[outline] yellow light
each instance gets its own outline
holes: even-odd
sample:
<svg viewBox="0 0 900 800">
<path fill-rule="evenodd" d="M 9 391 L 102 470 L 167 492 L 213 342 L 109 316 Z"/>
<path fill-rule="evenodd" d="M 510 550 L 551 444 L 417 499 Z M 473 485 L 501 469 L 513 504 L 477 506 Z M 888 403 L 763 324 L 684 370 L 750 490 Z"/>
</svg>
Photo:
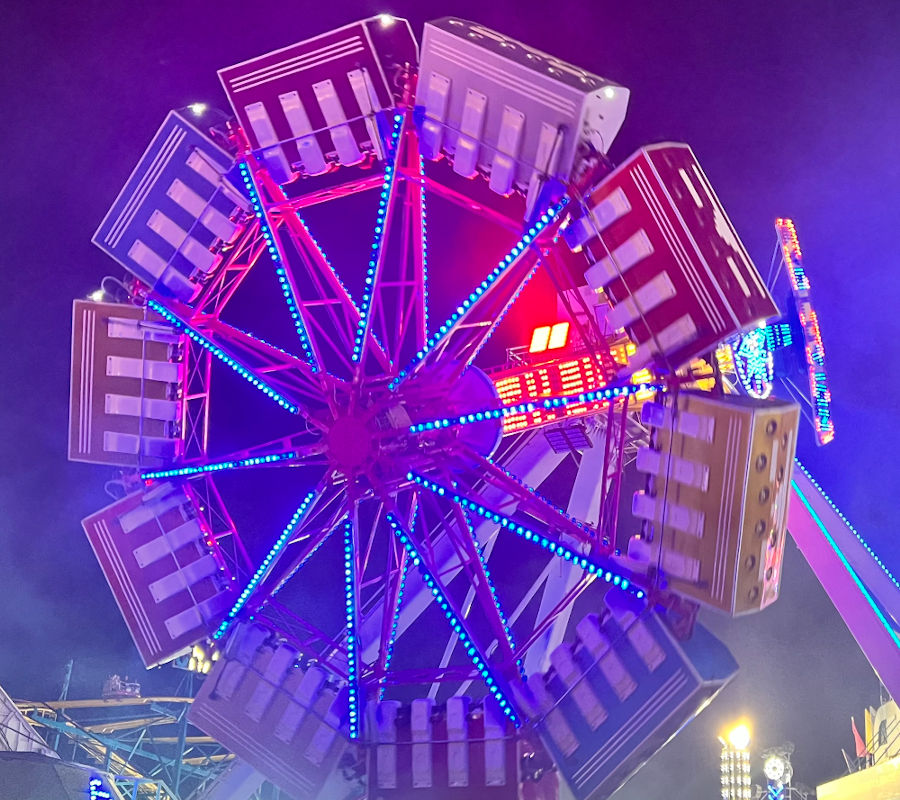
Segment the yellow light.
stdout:
<svg viewBox="0 0 900 800">
<path fill-rule="evenodd" d="M 191 656 L 188 663 L 188 669 L 191 671 L 197 671 L 198 667 L 198 663 L 195 657 Z"/>
<path fill-rule="evenodd" d="M 214 650 L 210 659 L 214 662 L 218 660 L 220 656 L 220 652 L 218 649 Z"/>
<path fill-rule="evenodd" d="M 567 341 L 569 332 L 569 322 L 555 323 L 550 330 L 547 349 L 558 349 L 564 347 Z"/>
<path fill-rule="evenodd" d="M 88 296 L 89 299 L 95 302 L 99 302 L 104 299 L 105 293 L 102 288 L 98 288 L 90 293 Z"/>
<path fill-rule="evenodd" d="M 200 116 L 205 113 L 208 107 L 206 103 L 198 102 L 192 103 L 187 106 L 191 112 L 196 116 Z"/>
<path fill-rule="evenodd" d="M 378 14 L 379 21 L 382 27 L 387 27 L 391 25 L 395 22 L 395 18 L 390 14 L 386 13 Z"/>
<path fill-rule="evenodd" d="M 748 726 L 742 723 L 736 726 L 728 732 L 727 737 L 729 743 L 735 750 L 746 750 L 750 742 L 750 731 Z"/>
<path fill-rule="evenodd" d="M 543 352 L 547 350 L 548 345 L 551 333 L 551 326 L 541 326 L 534 329 L 529 349 L 529 353 L 534 353 Z"/>
<path fill-rule="evenodd" d="M 210 661 L 205 661 L 202 666 L 202 670 L 201 670 L 203 674 L 208 674 L 210 670 L 212 665 Z"/>
<path fill-rule="evenodd" d="M 195 659 L 199 661 L 205 657 L 205 653 L 203 648 L 199 644 L 193 646 L 192 654 Z"/>
</svg>

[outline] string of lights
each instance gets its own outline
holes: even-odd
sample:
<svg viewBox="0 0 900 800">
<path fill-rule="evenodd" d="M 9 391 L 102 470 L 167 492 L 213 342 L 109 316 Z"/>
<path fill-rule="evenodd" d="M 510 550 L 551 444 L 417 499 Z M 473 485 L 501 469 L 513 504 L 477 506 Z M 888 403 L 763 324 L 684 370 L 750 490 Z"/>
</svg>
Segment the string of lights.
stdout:
<svg viewBox="0 0 900 800">
<path fill-rule="evenodd" d="M 257 376 L 245 366 L 233 358 L 194 328 L 181 321 L 177 316 L 155 300 L 148 298 L 146 305 L 183 333 L 233 370 L 241 377 L 279 405 L 293 414 L 299 414 L 300 408 Z"/>
<path fill-rule="evenodd" d="M 388 522 L 398 539 L 405 549 L 414 566 L 418 568 L 422 578 L 451 627 L 458 637 L 463 648 L 484 681 L 489 692 L 497 702 L 503 712 L 518 728 L 522 723 L 515 710 L 498 684 L 484 658 L 479 652 L 430 571 L 425 566 L 417 549 L 396 518 L 390 512 L 387 516 Z"/>
<path fill-rule="evenodd" d="M 574 550 L 560 542 L 556 542 L 477 502 L 464 497 L 450 489 L 413 472 L 407 472 L 407 478 L 417 484 L 493 522 L 521 537 L 536 544 L 559 558 L 585 570 L 617 588 L 627 591 L 639 598 L 645 597 L 645 591 L 636 585 L 627 577 Z"/>
</svg>

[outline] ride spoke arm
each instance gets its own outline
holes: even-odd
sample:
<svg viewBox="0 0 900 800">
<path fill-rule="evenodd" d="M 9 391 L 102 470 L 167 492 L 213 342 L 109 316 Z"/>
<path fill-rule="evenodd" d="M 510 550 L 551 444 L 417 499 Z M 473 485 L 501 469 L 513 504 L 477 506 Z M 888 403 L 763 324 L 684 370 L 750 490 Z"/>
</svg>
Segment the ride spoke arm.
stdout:
<svg viewBox="0 0 900 800">
<path fill-rule="evenodd" d="M 458 609 L 453 604 L 445 584 L 436 572 L 435 567 L 427 562 L 410 533 L 393 513 L 388 513 L 387 520 L 399 542 L 404 547 L 414 566 L 418 568 L 424 582 L 434 596 L 435 601 L 446 617 L 452 629 L 457 635 L 473 665 L 484 680 L 489 693 L 493 696 L 506 716 L 518 727 L 521 723 L 513 707 L 486 660 L 484 651 L 479 649 Z"/>
<path fill-rule="evenodd" d="M 147 300 L 148 308 L 157 313 L 175 329 L 203 348 L 272 400 L 290 412 L 310 419 L 309 412 L 298 403 L 308 400 L 323 402 L 323 385 L 304 361 L 244 332 L 227 325 L 212 317 L 199 319 L 190 317 L 190 309 L 174 300 L 165 306 L 151 298 Z"/>
<path fill-rule="evenodd" d="M 142 480 L 156 480 L 175 477 L 185 477 L 190 478 L 208 473 L 263 467 L 286 466 L 311 466 L 324 464 L 324 458 L 320 457 L 324 450 L 321 440 L 298 434 L 284 437 L 225 455 L 213 461 L 200 462 L 196 460 L 187 465 L 168 469 L 144 472 L 140 476 Z"/>
<path fill-rule="evenodd" d="M 271 202 L 263 212 L 272 224 L 272 234 L 276 241 L 278 251 L 283 257 L 277 269 L 277 274 L 292 313 L 297 315 L 302 321 L 317 363 L 324 369 L 349 376 L 351 369 L 350 354 L 360 319 L 360 312 L 320 245 L 312 235 L 305 221 L 291 208 L 283 191 L 267 172 L 257 168 L 256 177 Z M 375 356 L 384 369 L 389 362 L 383 351 L 372 342 Z M 297 264 L 302 265 L 302 270 L 294 269 Z"/>
<path fill-rule="evenodd" d="M 372 294 L 371 323 L 376 339 L 385 345 L 392 363 L 398 364 L 423 347 L 426 337 L 427 294 L 425 237 L 426 233 L 425 202 L 422 166 L 414 125 L 407 121 L 401 131 L 395 169 L 399 174 L 393 183 L 388 197 L 375 283 Z"/>
<path fill-rule="evenodd" d="M 647 594 L 643 585 L 647 580 L 646 576 L 628 569 L 609 558 L 585 555 L 571 545 L 563 541 L 556 531 L 549 529 L 536 530 L 495 510 L 468 496 L 460 489 L 439 483 L 419 474 L 410 472 L 407 477 L 415 484 L 459 505 L 473 514 L 491 520 L 510 532 L 548 551 L 555 556 L 602 578 L 609 583 L 642 598 Z"/>
<path fill-rule="evenodd" d="M 597 540 L 596 532 L 569 516 L 561 509 L 544 498 L 531 487 L 520 481 L 490 459 L 479 454 L 469 448 L 465 448 L 465 463 L 475 463 L 474 469 L 484 486 L 491 486 L 518 501 L 518 511 L 532 517 L 549 530 L 565 536 L 575 542 L 595 547 Z"/>
<path fill-rule="evenodd" d="M 464 568 L 470 585 L 478 599 L 479 606 L 487 621 L 494 639 L 500 643 L 504 663 L 511 666 L 519 660 L 515 651 L 515 644 L 509 624 L 490 577 L 485 556 L 478 542 L 474 528 L 466 511 L 456 504 L 451 504 L 448 527 L 459 540 L 466 556 Z M 466 617 L 470 612 L 469 605 L 471 601 L 467 601 L 466 608 L 462 609 Z M 437 499 L 431 494 L 432 502 Z"/>
<path fill-rule="evenodd" d="M 217 640 L 224 635 L 238 617 L 259 609 L 265 603 L 265 599 L 279 591 L 330 534 L 337 523 L 348 512 L 342 495 L 333 485 L 323 481 L 316 489 L 308 493 L 266 555 L 213 636 Z M 304 551 L 287 564 L 284 555 L 288 546 L 297 542 L 304 542 Z"/>
<path fill-rule="evenodd" d="M 357 365 L 354 377 L 358 381 L 364 373 L 367 354 L 375 343 L 372 324 L 383 282 L 388 279 L 385 268 L 388 258 L 388 231 L 393 223 L 398 197 L 400 193 L 396 167 L 400 148 L 402 130 L 409 124 L 410 115 L 404 112 L 394 115 L 391 138 L 388 143 L 382 188 L 380 195 L 373 241 L 367 268 L 359 321 L 355 332 L 351 359 Z M 388 356 L 395 350 L 387 343 Z"/>
<path fill-rule="evenodd" d="M 526 231 L 509 252 L 426 342 L 410 362 L 391 383 L 392 388 L 402 380 L 439 360 L 456 364 L 456 375 L 469 364 L 488 340 L 502 318 L 536 268 L 542 256 L 544 243 L 549 241 L 561 221 L 563 209 L 567 202 L 565 198 L 561 203 L 542 214 L 534 225 Z"/>
<path fill-rule="evenodd" d="M 228 251 L 223 261 L 216 269 L 211 280 L 205 285 L 199 297 L 193 304 L 196 313 L 205 315 L 220 316 L 259 258 L 267 250 L 267 243 L 262 234 L 258 220 L 253 219 Z"/>
<path fill-rule="evenodd" d="M 198 331 L 223 350 L 241 365 L 273 387 L 281 391 L 288 397 L 296 398 L 298 403 L 306 402 L 314 405 L 324 405 L 328 383 L 324 377 L 314 372 L 309 364 L 301 358 L 246 332 L 212 317 L 198 322 Z M 308 410 L 301 407 L 300 414 L 309 418 Z"/>
</svg>

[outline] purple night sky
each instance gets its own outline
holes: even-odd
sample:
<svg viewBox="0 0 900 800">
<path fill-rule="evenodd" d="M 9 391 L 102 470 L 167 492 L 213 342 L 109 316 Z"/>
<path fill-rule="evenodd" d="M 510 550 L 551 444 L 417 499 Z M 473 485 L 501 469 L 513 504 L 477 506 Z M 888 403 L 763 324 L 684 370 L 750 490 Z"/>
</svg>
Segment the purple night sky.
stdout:
<svg viewBox="0 0 900 800">
<path fill-rule="evenodd" d="M 380 11 L 407 17 L 418 37 L 425 20 L 451 14 L 475 20 L 631 88 L 630 112 L 610 154 L 618 162 L 644 143 L 672 140 L 691 144 L 752 256 L 765 270 L 774 245 L 773 219 L 783 215 L 795 219 L 825 340 L 836 427 L 835 443 L 818 450 L 809 431 L 801 436 L 799 457 L 896 574 L 900 571 L 900 544 L 891 521 L 900 492 L 897 384 L 900 282 L 894 237 L 900 226 L 900 47 L 900 2 L 852 4 L 821 0 L 762 3 L 579 0 L 572 2 L 341 0 L 332 3 L 212 2 L 136 4 L 35 2 L 4 9 L 4 68 L 0 81 L 6 125 L 2 196 L 6 215 L 2 279 L 4 359 L 0 556 L 0 682 L 12 696 L 46 700 L 58 694 L 65 661 L 76 658 L 72 696 L 96 696 L 108 672 L 128 672 L 151 688 L 172 683 L 170 671 L 145 674 L 79 522 L 108 501 L 102 489 L 110 470 L 66 462 L 71 303 L 120 270 L 88 241 L 166 111 L 197 100 L 227 107 L 215 70 Z M 752 718 L 755 750 L 793 740 L 795 780 L 812 786 L 843 771 L 840 749 L 852 747 L 849 718 L 879 700 L 878 681 L 795 547 L 788 545 L 782 599 L 762 614 L 734 621 L 706 615 L 704 623 L 727 642 L 743 668 L 741 674 L 703 714 L 617 795 L 621 800 L 690 799 L 718 795 L 718 732 L 735 717 Z M 332 236 L 357 223 L 334 216 Z M 754 757 L 754 781 L 762 783 L 761 762 Z"/>
</svg>

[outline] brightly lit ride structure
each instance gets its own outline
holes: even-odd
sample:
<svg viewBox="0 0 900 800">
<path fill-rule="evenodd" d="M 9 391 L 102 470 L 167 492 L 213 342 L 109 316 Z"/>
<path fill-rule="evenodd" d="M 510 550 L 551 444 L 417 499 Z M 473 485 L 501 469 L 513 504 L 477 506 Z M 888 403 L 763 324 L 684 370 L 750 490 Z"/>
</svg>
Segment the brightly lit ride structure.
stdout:
<svg viewBox="0 0 900 800">
<path fill-rule="evenodd" d="M 732 339 L 717 350 L 717 360 L 730 389 L 761 399 L 774 395 L 797 401 L 805 418 L 813 425 L 818 445 L 825 445 L 834 439 L 834 428 L 831 407 L 831 396 L 826 370 L 825 352 L 817 314 L 811 300 L 810 279 L 804 267 L 795 225 L 792 220 L 779 218 L 775 223 L 777 238 L 776 252 L 767 282 L 774 296 L 780 300 L 785 311 L 782 317 Z"/>
<path fill-rule="evenodd" d="M 119 302 L 75 302 L 70 458 L 121 467 L 126 495 L 83 523 L 145 664 L 165 663 L 210 639 L 220 653 L 191 709 L 191 721 L 296 798 L 326 797 L 357 790 L 397 798 L 416 794 L 502 798 L 553 791 L 547 756 L 579 799 L 608 796 L 712 697 L 737 670 L 729 652 L 693 619 L 699 602 L 732 614 L 758 610 L 776 598 L 798 415 L 791 403 L 707 395 L 681 370 L 731 338 L 780 314 L 688 145 L 649 145 L 614 169 L 605 155 L 624 118 L 628 90 L 474 23 L 449 17 L 427 24 L 420 51 L 405 21 L 382 14 L 219 71 L 234 119 L 198 107 L 169 115 L 94 238 L 132 277 Z M 427 251 L 425 196 L 444 209 L 475 216 L 505 237 L 505 254 L 475 278 Z M 337 272 L 314 234 L 314 216 L 373 196 L 374 229 L 360 270 Z M 552 285 L 530 344 L 498 357 L 494 335 L 538 282 Z M 618 523 L 623 472 L 636 458 L 650 489 L 634 503 L 640 521 Z M 261 302 L 253 284 L 276 286 L 279 303 Z M 344 216 L 336 246 L 351 234 Z"/>
</svg>

